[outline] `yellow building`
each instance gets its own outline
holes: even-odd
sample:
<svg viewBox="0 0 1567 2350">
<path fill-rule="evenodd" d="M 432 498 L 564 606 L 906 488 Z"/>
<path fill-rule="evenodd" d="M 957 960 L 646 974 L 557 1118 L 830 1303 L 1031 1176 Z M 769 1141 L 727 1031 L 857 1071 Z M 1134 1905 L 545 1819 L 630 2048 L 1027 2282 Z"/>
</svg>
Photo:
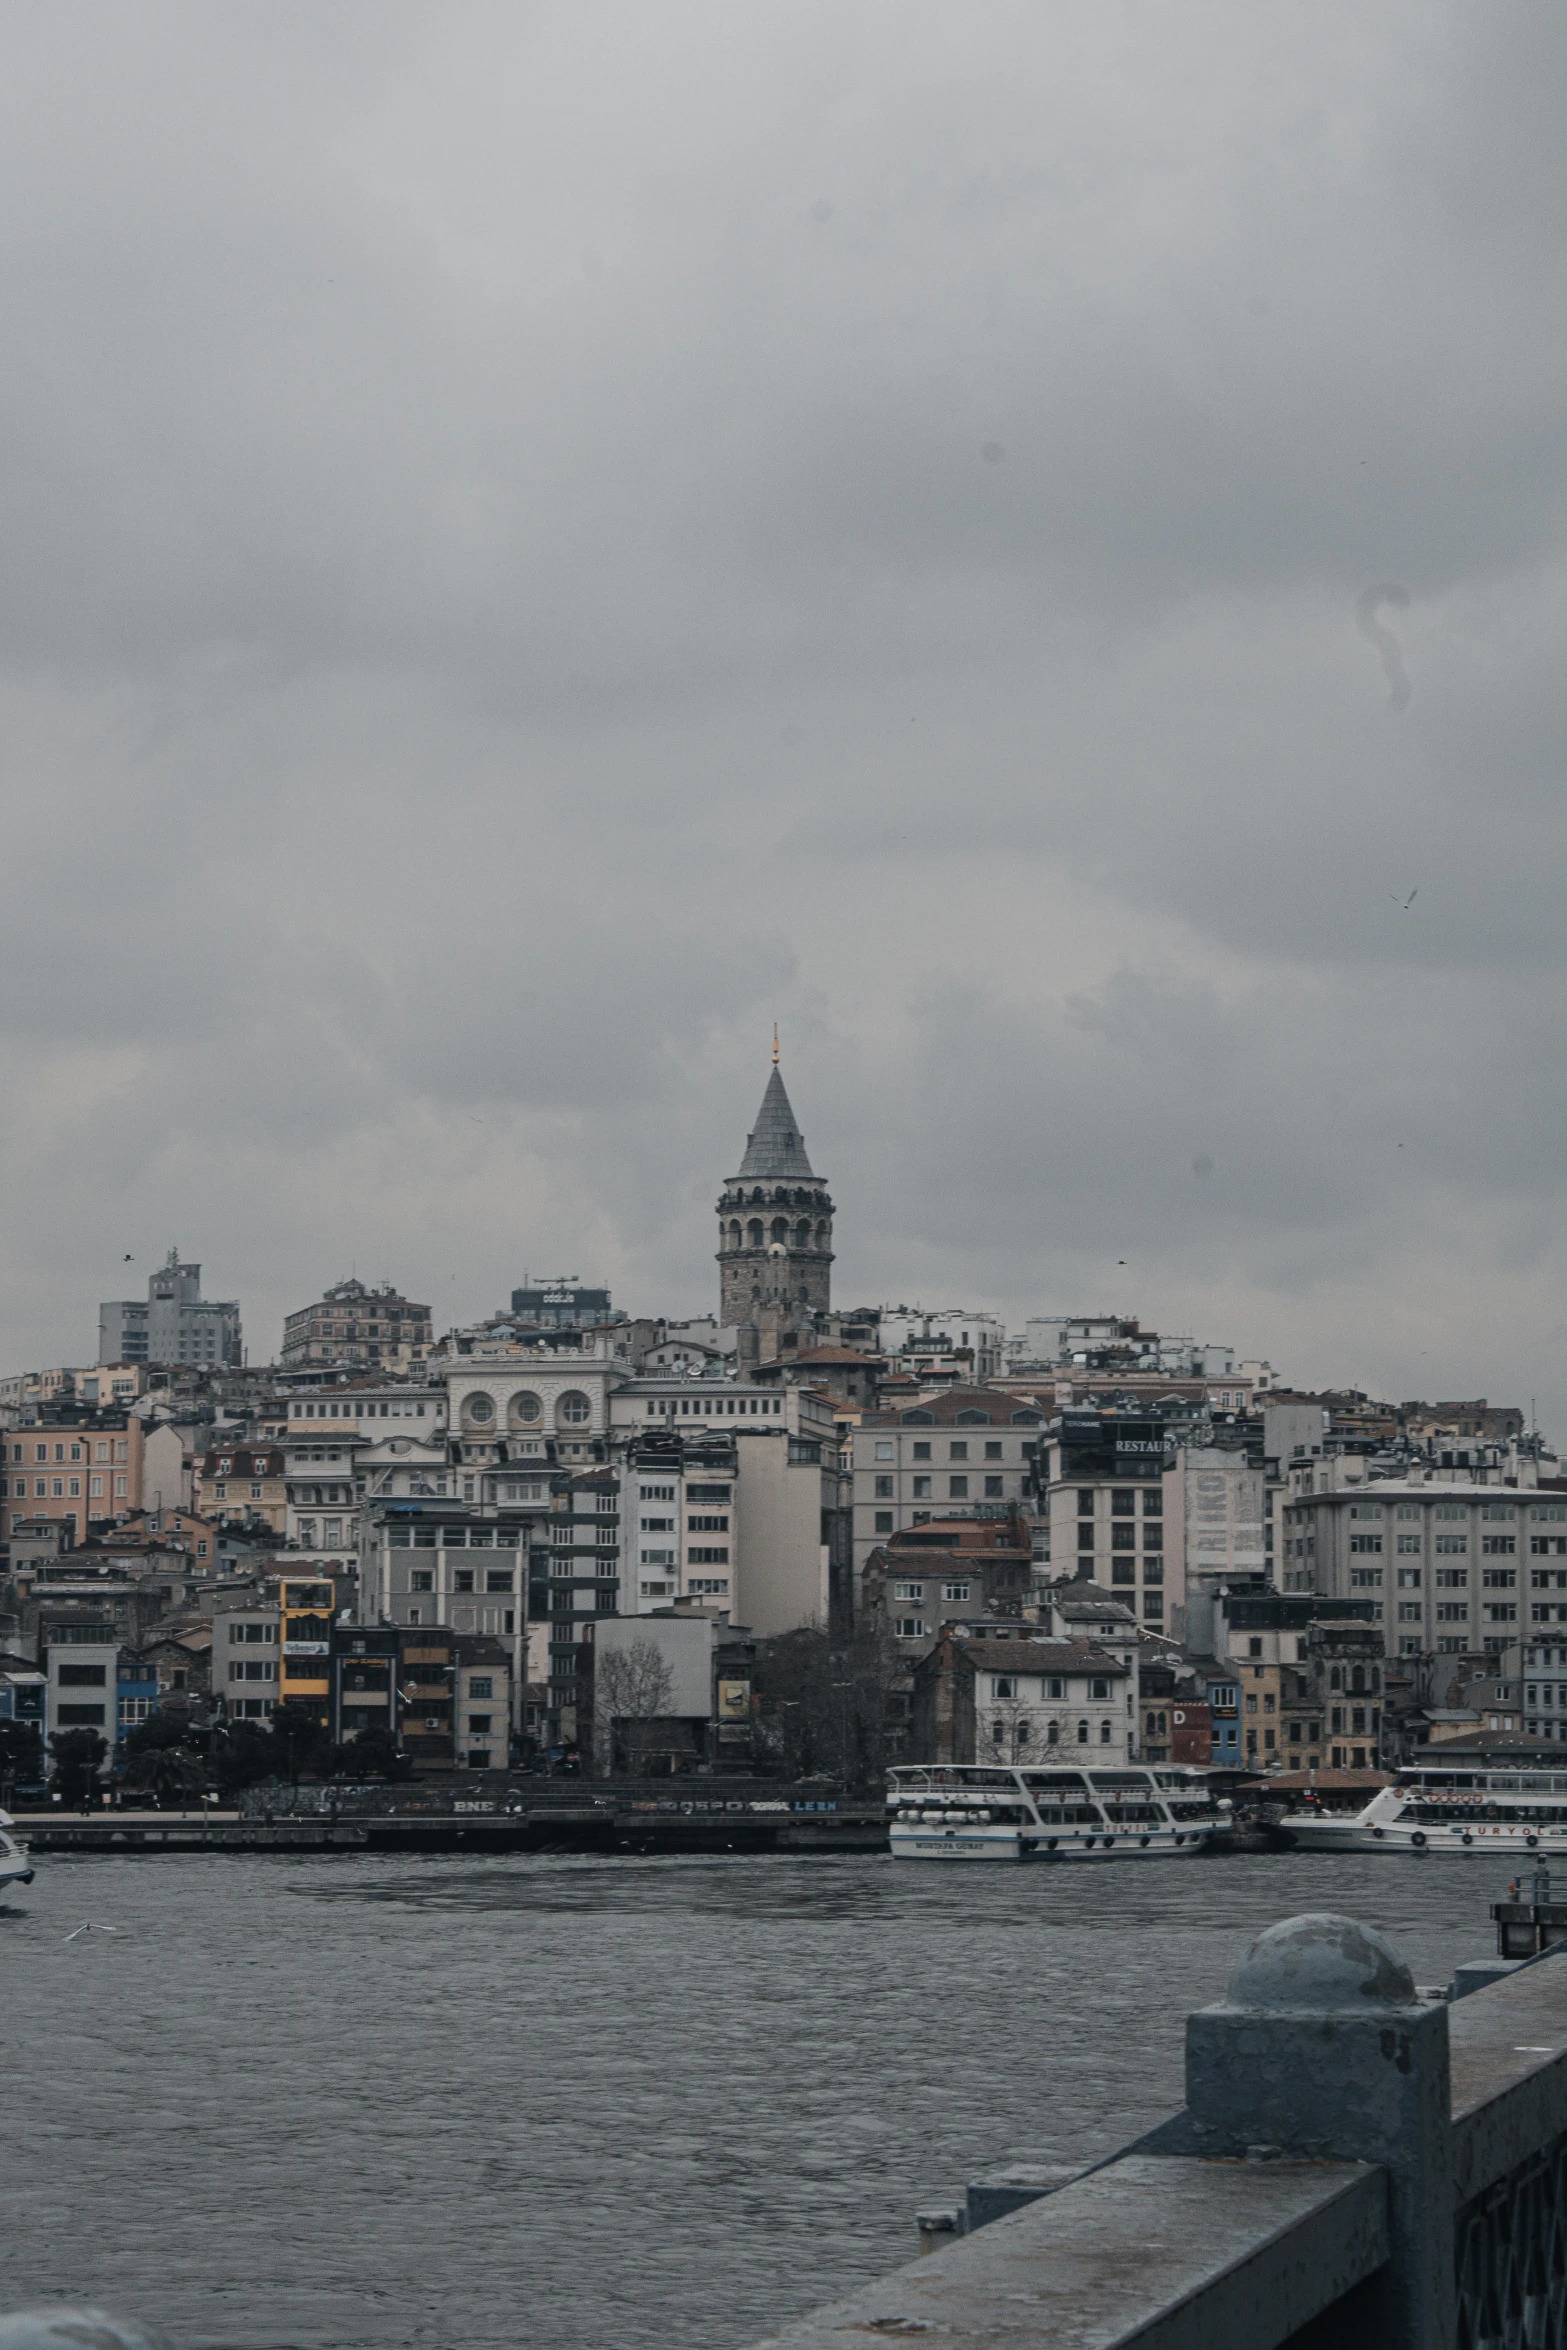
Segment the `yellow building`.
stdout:
<svg viewBox="0 0 1567 2350">
<path fill-rule="evenodd" d="M 308 1705 L 326 1727 L 330 1718 L 330 1659 L 335 1600 L 333 1582 L 285 1575 L 279 1579 L 279 1704 Z"/>
</svg>

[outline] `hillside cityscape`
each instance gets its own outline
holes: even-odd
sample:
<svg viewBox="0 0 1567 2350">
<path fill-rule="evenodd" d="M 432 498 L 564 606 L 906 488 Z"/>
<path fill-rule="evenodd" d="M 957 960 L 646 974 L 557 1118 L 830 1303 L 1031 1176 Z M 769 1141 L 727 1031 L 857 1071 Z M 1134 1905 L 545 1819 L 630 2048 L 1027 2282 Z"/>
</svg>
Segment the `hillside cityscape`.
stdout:
<svg viewBox="0 0 1567 2350">
<path fill-rule="evenodd" d="M 0 1381 L 0 1764 L 7 1790 L 72 1802 L 236 1791 L 262 1781 L 516 1770 L 604 1776 L 818 1775 L 868 1790 L 898 1761 L 1019 1762 L 1063 1748 L 1100 1762 L 1210 1765 L 1298 1785 L 1398 1763 L 1426 1746 L 1524 1749 L 1567 1736 L 1567 1475 L 1516 1405 L 1300 1391 L 1269 1362 L 1103 1312 L 1038 1315 L 1013 1332 L 988 1312 L 833 1302 L 833 1199 L 809 1155 L 774 1051 L 759 1112 L 717 1201 L 719 1296 L 709 1317 L 632 1316 L 574 1277 L 526 1283 L 489 1319 L 437 1335 L 429 1304 L 350 1278 L 287 1315 L 275 1361 L 248 1360 L 239 1301 L 205 1298 L 202 1267 L 171 1250 L 138 1297 L 102 1303 L 95 1364 L 16 1372 Z"/>
</svg>

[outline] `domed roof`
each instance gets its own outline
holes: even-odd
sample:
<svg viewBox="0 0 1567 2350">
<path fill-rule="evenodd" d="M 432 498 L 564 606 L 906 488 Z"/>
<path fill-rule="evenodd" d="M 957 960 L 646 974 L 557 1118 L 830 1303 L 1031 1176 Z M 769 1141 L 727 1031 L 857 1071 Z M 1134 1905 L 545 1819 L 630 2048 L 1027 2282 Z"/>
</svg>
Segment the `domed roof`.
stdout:
<svg viewBox="0 0 1567 2350">
<path fill-rule="evenodd" d="M 1374 2006 L 1407 2006 L 1415 2004 L 1415 1986 L 1407 1965 L 1384 1936 L 1354 1919 L 1333 1913 L 1308 1913 L 1273 1925 L 1255 1939 L 1232 1976 L 1227 2004 L 1242 2009 L 1363 2012 Z"/>
</svg>

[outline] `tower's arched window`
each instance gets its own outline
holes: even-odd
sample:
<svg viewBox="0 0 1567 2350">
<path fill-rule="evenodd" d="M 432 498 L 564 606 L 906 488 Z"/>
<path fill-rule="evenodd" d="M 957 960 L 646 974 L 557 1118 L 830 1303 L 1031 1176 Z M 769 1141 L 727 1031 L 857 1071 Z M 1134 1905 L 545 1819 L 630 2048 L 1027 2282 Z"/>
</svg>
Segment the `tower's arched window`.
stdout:
<svg viewBox="0 0 1567 2350">
<path fill-rule="evenodd" d="M 788 1226 L 785 1218 L 778 1217 L 773 1220 L 771 1228 L 771 1240 L 778 1243 L 786 1243 L 788 1236 Z"/>
<path fill-rule="evenodd" d="M 731 1219 L 728 1229 L 729 1242 L 731 1247 L 738 1249 L 741 1243 L 742 1231 L 740 1221 Z"/>
<path fill-rule="evenodd" d="M 816 1230 L 816 1244 L 819 1250 L 825 1250 L 829 1243 L 829 1224 L 823 1220 L 818 1222 Z"/>
<path fill-rule="evenodd" d="M 760 1247 L 763 1243 L 764 1235 L 763 1226 L 760 1220 L 754 1218 L 749 1222 L 747 1234 L 749 1245 L 753 1247 Z"/>
<path fill-rule="evenodd" d="M 753 1188 L 751 1197 L 753 1205 L 758 1205 L 763 1203 L 765 1196 L 763 1189 L 758 1186 Z"/>
<path fill-rule="evenodd" d="M 780 1187 L 774 1190 L 774 1203 L 780 1205 L 788 1205 L 789 1194 L 786 1188 Z"/>
<path fill-rule="evenodd" d="M 806 1219 L 802 1218 L 795 1224 L 794 1235 L 794 1244 L 797 1248 L 804 1249 L 810 1246 L 810 1225 Z"/>
</svg>

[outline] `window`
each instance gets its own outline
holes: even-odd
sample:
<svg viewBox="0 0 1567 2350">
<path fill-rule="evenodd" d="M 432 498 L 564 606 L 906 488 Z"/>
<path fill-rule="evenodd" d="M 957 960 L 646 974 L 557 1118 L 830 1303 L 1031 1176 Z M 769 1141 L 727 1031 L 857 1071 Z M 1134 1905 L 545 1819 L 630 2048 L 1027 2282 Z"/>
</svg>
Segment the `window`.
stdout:
<svg viewBox="0 0 1567 2350">
<path fill-rule="evenodd" d="M 923 1582 L 901 1582 L 894 1585 L 893 1595 L 897 1600 L 909 1601 L 922 1604 L 925 1596 L 925 1588 Z"/>
<path fill-rule="evenodd" d="M 1468 1602 L 1437 1602 L 1436 1615 L 1439 1622 L 1457 1622 L 1468 1621 Z"/>
<path fill-rule="evenodd" d="M 470 1714 L 468 1718 L 468 1730 L 470 1735 L 488 1736 L 491 1732 L 492 1715 L 486 1714 Z M 470 1695 L 477 1695 L 476 1691 L 470 1690 Z"/>
<path fill-rule="evenodd" d="M 689 1563 L 701 1565 L 727 1565 L 729 1561 L 729 1551 L 727 1546 L 692 1546 L 687 1554 Z"/>
<path fill-rule="evenodd" d="M 998 1676 L 993 1679 L 992 1688 L 993 1699 L 1000 1701 L 1015 1700 L 1017 1696 L 1017 1679 L 1012 1676 Z"/>
<path fill-rule="evenodd" d="M 1419 1602 L 1403 1602 L 1398 1605 L 1398 1622 L 1420 1622 L 1422 1614 L 1422 1608 Z"/>
<path fill-rule="evenodd" d="M 945 1602 L 966 1603 L 970 1597 L 970 1585 L 963 1581 L 949 1581 L 943 1584 L 942 1596 Z"/>
<path fill-rule="evenodd" d="M 984 1478 L 984 1494 L 987 1499 L 1004 1499 L 1004 1478 L 999 1475 L 989 1475 Z"/>
<path fill-rule="evenodd" d="M 1113 1517 L 1130 1516 L 1135 1515 L 1136 1499 L 1136 1488 L 1114 1488 L 1111 1495 L 1111 1508 Z"/>
<path fill-rule="evenodd" d="M 1095 1498 L 1093 1489 L 1077 1489 L 1077 1515 L 1090 1517 L 1094 1514 Z"/>
<path fill-rule="evenodd" d="M 923 1618 L 907 1616 L 895 1618 L 893 1628 L 895 1636 L 903 1639 L 924 1636 L 925 1628 Z"/>
<path fill-rule="evenodd" d="M 77 1664 L 63 1663 L 58 1670 L 58 1686 L 63 1687 L 90 1687 L 101 1688 L 106 1686 L 106 1667 L 102 1664 Z"/>
<path fill-rule="evenodd" d="M 1134 1550 L 1136 1541 L 1136 1526 L 1115 1524 L 1111 1530 L 1111 1549 L 1118 1552 Z"/>
<path fill-rule="evenodd" d="M 486 1573 L 485 1588 L 488 1593 L 511 1593 L 514 1587 L 514 1579 L 510 1572 L 493 1570 Z"/>
<path fill-rule="evenodd" d="M 1396 1539 L 1397 1552 L 1401 1555 L 1418 1555 L 1423 1547 L 1420 1534 L 1408 1534 L 1400 1533 Z"/>
<path fill-rule="evenodd" d="M 1481 1508 L 1480 1514 L 1483 1520 L 1495 1522 L 1512 1522 L 1516 1519 L 1517 1513 L 1515 1505 L 1508 1503 L 1488 1503 Z"/>
<path fill-rule="evenodd" d="M 931 1479 L 928 1475 L 924 1476 L 918 1476 L 913 1477 L 913 1499 L 918 1500 L 927 1500 L 931 1498 Z"/>
<path fill-rule="evenodd" d="M 966 1462 L 969 1456 L 969 1448 L 966 1440 L 954 1440 L 949 1443 L 949 1459 L 954 1462 Z"/>
<path fill-rule="evenodd" d="M 1384 1515 L 1383 1505 L 1375 1503 L 1361 1502 L 1350 1506 L 1348 1513 L 1351 1519 L 1381 1521 Z"/>
<path fill-rule="evenodd" d="M 1438 1568 L 1435 1572 L 1435 1580 L 1438 1588 L 1467 1589 L 1467 1568 Z"/>
<path fill-rule="evenodd" d="M 876 1461 L 892 1461 L 894 1457 L 894 1446 L 890 1440 L 876 1440 L 874 1447 L 874 1457 Z"/>
<path fill-rule="evenodd" d="M 1092 1520 L 1084 1520 L 1079 1522 L 1077 1530 L 1077 1547 L 1080 1552 L 1092 1552 L 1094 1548 L 1094 1525 Z"/>
<path fill-rule="evenodd" d="M 433 1590 L 433 1572 L 429 1570 L 414 1570 L 410 1576 L 410 1589 L 419 1592 L 428 1592 Z"/>
<path fill-rule="evenodd" d="M 932 1456 L 930 1443 L 926 1441 L 914 1442 L 912 1449 L 912 1457 L 917 1461 L 929 1461 Z"/>
<path fill-rule="evenodd" d="M 56 1708 L 56 1719 L 61 1726 L 102 1727 L 105 1721 L 106 1708 L 104 1703 L 91 1704 L 63 1703 Z"/>
<path fill-rule="evenodd" d="M 874 1530 L 877 1534 L 890 1533 L 894 1530 L 894 1514 L 890 1511 L 879 1511 L 874 1514 Z"/>
<path fill-rule="evenodd" d="M 1484 1569 L 1482 1573 L 1482 1587 L 1489 1589 L 1511 1589 L 1516 1586 L 1517 1578 L 1516 1570 L 1508 1569 Z"/>
<path fill-rule="evenodd" d="M 949 1499 L 968 1499 L 968 1479 L 966 1475 L 949 1476 Z"/>
<path fill-rule="evenodd" d="M 1089 1727 L 1087 1721 L 1081 1720 L 1077 1723 L 1076 1734 L 1076 1742 L 1081 1745 L 1089 1743 Z"/>
<path fill-rule="evenodd" d="M 874 1494 L 876 1499 L 892 1499 L 894 1494 L 894 1478 L 890 1475 L 877 1475 L 874 1479 Z"/>
<path fill-rule="evenodd" d="M 1379 1534 L 1367 1534 L 1357 1533 L 1350 1536 L 1350 1549 L 1352 1553 L 1369 1554 L 1380 1554 L 1383 1549 L 1383 1537 Z"/>
<path fill-rule="evenodd" d="M 1382 1584 L 1382 1571 L 1378 1569 L 1351 1569 L 1349 1579 L 1352 1588 L 1373 1588 L 1380 1589 Z"/>
<path fill-rule="evenodd" d="M 1482 1555 L 1495 1556 L 1510 1556 L 1516 1552 L 1516 1536 L 1483 1535 L 1481 1542 Z"/>
<path fill-rule="evenodd" d="M 1419 1590 L 1422 1586 L 1422 1570 L 1418 1568 L 1400 1568 L 1397 1573 L 1397 1587 L 1401 1590 Z"/>
<path fill-rule="evenodd" d="M 983 1452 L 986 1461 L 1000 1461 L 1004 1458 L 1002 1442 L 996 1441 L 985 1441 Z"/>
<path fill-rule="evenodd" d="M 1397 1506 L 1395 1515 L 1399 1521 L 1418 1521 L 1420 1516 L 1420 1504 L 1402 1503 Z"/>
<path fill-rule="evenodd" d="M 561 1397 L 558 1409 L 558 1417 L 564 1424 L 578 1426 L 587 1423 L 591 1416 L 591 1407 L 587 1396 L 574 1392 L 569 1392 Z"/>
</svg>

